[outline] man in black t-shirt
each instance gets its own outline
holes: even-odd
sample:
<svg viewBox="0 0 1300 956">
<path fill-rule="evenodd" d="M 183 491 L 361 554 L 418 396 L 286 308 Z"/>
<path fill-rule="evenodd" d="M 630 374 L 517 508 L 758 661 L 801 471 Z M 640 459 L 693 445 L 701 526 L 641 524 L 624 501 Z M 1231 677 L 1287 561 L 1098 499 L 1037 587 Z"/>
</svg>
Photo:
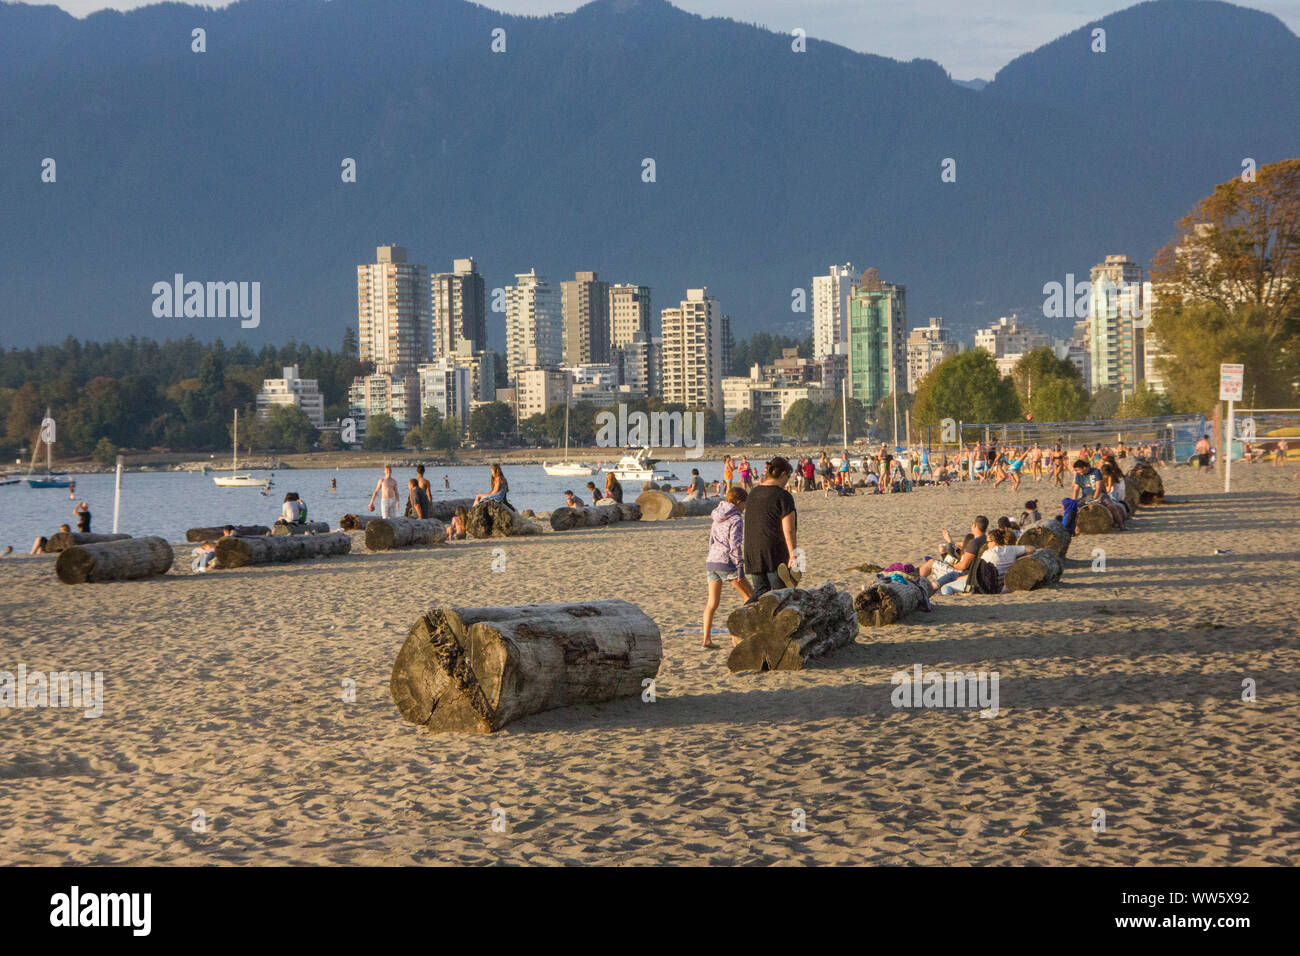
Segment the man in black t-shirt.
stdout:
<svg viewBox="0 0 1300 956">
<path fill-rule="evenodd" d="M 944 584 L 953 581 L 970 570 L 987 540 L 988 518 L 983 515 L 977 515 L 972 523 L 970 530 L 971 535 L 970 540 L 966 541 L 951 564 L 939 558 L 929 558 L 922 563 L 919 570 L 921 576 L 930 578 L 936 591 Z M 946 527 L 943 531 L 946 548 L 956 548 Z"/>
<path fill-rule="evenodd" d="M 747 603 L 755 602 L 760 595 L 770 590 L 782 589 L 786 586 L 777 573 L 782 564 L 788 564 L 796 546 L 796 511 L 793 496 L 785 489 L 793 470 L 786 458 L 778 456 L 769 461 L 762 481 L 750 492 L 745 508 L 743 538 L 744 571 L 749 577 L 755 591 Z"/>
</svg>

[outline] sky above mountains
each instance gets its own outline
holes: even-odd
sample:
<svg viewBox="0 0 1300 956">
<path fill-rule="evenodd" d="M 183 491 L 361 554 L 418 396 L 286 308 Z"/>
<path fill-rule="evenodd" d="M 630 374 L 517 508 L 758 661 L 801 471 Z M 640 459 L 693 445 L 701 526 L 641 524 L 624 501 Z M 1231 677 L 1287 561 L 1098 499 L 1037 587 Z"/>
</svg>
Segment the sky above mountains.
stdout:
<svg viewBox="0 0 1300 956">
<path fill-rule="evenodd" d="M 925 58 L 936 60 L 957 79 L 990 78 L 1011 60 L 1085 24 L 1129 5 L 1125 0 L 875 0 L 673 0 L 676 7 L 706 17 L 722 17 L 763 25 L 774 31 L 788 32 L 801 27 L 811 36 L 856 50 L 902 60 Z M 511 14 L 534 15 L 569 12 L 584 4 L 578 0 L 489 0 L 481 5 Z M 1242 5 L 1277 15 L 1293 32 L 1300 33 L 1300 0 L 1255 0 Z M 106 8 L 124 10 L 147 5 L 148 0 L 59 0 L 57 5 L 79 17 Z M 226 6 L 231 0 L 207 0 L 208 6 Z"/>
</svg>

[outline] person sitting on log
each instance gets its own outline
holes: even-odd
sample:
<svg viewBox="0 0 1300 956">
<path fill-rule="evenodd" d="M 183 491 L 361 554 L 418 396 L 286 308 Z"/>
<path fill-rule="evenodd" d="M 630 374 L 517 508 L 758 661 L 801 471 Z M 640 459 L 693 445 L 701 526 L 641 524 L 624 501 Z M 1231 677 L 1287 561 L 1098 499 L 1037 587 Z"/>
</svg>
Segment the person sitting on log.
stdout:
<svg viewBox="0 0 1300 956">
<path fill-rule="evenodd" d="M 797 547 L 797 519 L 794 498 L 785 488 L 793 471 L 788 459 L 777 455 L 767 463 L 763 478 L 750 494 L 747 503 L 748 519 L 744 522 L 743 555 L 744 568 L 753 586 L 753 592 L 746 604 L 754 603 L 765 592 L 786 588 L 778 570 L 787 564 Z"/>
<path fill-rule="evenodd" d="M 1041 517 L 1036 499 L 1026 500 L 1022 513 L 1017 523 L 1019 528 L 1023 529 L 1029 525 L 1041 521 Z"/>
<path fill-rule="evenodd" d="M 197 573 L 206 572 L 210 563 L 215 559 L 217 546 L 215 541 L 205 541 L 193 550 L 193 558 L 191 569 Z"/>
<path fill-rule="evenodd" d="M 713 510 L 706 561 L 707 598 L 703 618 L 702 647 L 717 647 L 711 640 L 713 618 L 720 603 L 723 582 L 729 582 L 748 600 L 754 591 L 744 576 L 743 544 L 744 540 L 744 523 L 743 516 L 748 496 L 743 488 L 736 486 L 727 491 L 724 501 Z M 733 646 L 739 642 L 739 638 L 732 636 Z"/>
<path fill-rule="evenodd" d="M 222 529 L 222 537 L 227 537 L 234 536 L 236 531 L 235 527 L 229 524 L 225 524 Z"/>
<path fill-rule="evenodd" d="M 621 484 L 616 476 L 613 472 L 609 472 L 606 477 L 605 488 L 605 497 L 619 503 L 623 503 L 623 490 Z"/>
<path fill-rule="evenodd" d="M 1011 539 L 1005 543 L 1011 544 L 1015 544 L 1018 536 L 1014 525 L 1009 517 L 1005 516 L 1000 516 L 997 522 L 997 528 Z"/>
<path fill-rule="evenodd" d="M 1073 498 L 1064 498 L 1062 501 L 1062 514 L 1058 519 L 1064 528 L 1069 534 L 1074 535 L 1077 530 L 1077 516 L 1079 504 L 1078 500 Z"/>
<path fill-rule="evenodd" d="M 593 497 L 593 505 L 599 505 L 602 498 L 602 493 L 595 485 L 593 482 L 587 482 L 586 487 Z"/>
<path fill-rule="evenodd" d="M 35 540 L 29 554 L 34 555 L 45 554 L 48 543 L 48 539 L 44 536 L 38 536 Z"/>
<path fill-rule="evenodd" d="M 282 507 L 282 514 L 277 523 L 295 524 L 301 522 L 299 517 L 302 506 L 298 499 L 298 495 L 293 492 L 287 492 L 283 500 Z"/>
<path fill-rule="evenodd" d="M 991 563 L 997 571 L 997 593 L 1006 593 L 1007 589 L 1004 582 L 1006 572 L 1019 556 L 1031 553 L 1037 549 L 1033 545 L 1016 545 L 1014 532 L 1006 528 L 998 528 L 989 533 L 989 544 L 981 557 L 981 561 Z"/>
<path fill-rule="evenodd" d="M 924 560 L 919 570 L 920 576 L 930 578 L 934 590 L 940 590 L 944 585 L 954 581 L 966 574 L 987 540 L 986 536 L 989 522 L 987 516 L 977 515 L 971 525 L 970 533 L 965 540 L 959 554 L 954 552 L 952 539 L 947 527 L 942 530 L 945 543 L 944 551 L 949 552 L 939 559 L 928 557 Z"/>
<path fill-rule="evenodd" d="M 475 505 L 484 500 L 494 501 L 509 507 L 509 503 L 507 499 L 508 489 L 508 484 L 499 463 L 495 463 L 490 467 L 491 483 L 490 491 L 476 494 L 474 501 Z"/>
<path fill-rule="evenodd" d="M 1105 506 L 1112 516 L 1117 530 L 1124 531 L 1128 514 L 1127 505 L 1124 500 L 1125 488 L 1124 478 L 1117 465 L 1108 462 L 1103 465 L 1101 479 L 1097 484 L 1094 491 L 1094 500 Z"/>
<path fill-rule="evenodd" d="M 91 533 L 91 513 L 86 501 L 82 501 L 74 508 L 74 512 L 77 516 L 79 533 Z"/>
<path fill-rule="evenodd" d="M 566 502 L 566 506 L 570 508 L 583 508 L 584 506 L 581 500 L 576 497 L 573 491 L 567 490 L 563 492 Z"/>
<path fill-rule="evenodd" d="M 467 536 L 466 520 L 468 516 L 468 513 L 464 506 L 458 506 L 455 511 L 447 529 L 446 541 L 464 540 Z M 566 492 L 566 494 L 571 494 L 571 492 Z"/>
<path fill-rule="evenodd" d="M 700 475 L 698 468 L 693 468 L 691 473 L 692 477 L 687 487 L 687 492 L 685 496 L 685 500 L 701 499 L 705 497 L 706 491 L 704 483 Z"/>
</svg>

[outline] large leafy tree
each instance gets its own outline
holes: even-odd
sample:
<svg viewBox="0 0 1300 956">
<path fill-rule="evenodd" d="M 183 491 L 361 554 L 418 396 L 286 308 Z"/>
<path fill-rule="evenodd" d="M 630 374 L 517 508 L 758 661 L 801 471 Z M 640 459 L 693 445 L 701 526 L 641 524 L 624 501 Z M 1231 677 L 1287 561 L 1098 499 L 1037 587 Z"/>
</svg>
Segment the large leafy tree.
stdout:
<svg viewBox="0 0 1300 956">
<path fill-rule="evenodd" d="M 825 415 L 820 407 L 805 397 L 793 402 L 783 417 L 781 423 L 781 432 L 784 437 L 801 441 L 810 437 L 816 442 L 815 433 L 824 429 Z"/>
<path fill-rule="evenodd" d="M 367 423 L 366 434 L 362 444 L 363 449 L 367 451 L 387 451 L 400 449 L 403 444 L 403 437 L 392 416 L 380 413 L 370 417 Z"/>
<path fill-rule="evenodd" d="M 733 417 L 727 431 L 738 441 L 744 443 L 751 443 L 762 440 L 763 435 L 761 422 L 756 414 L 750 409 L 743 409 Z"/>
<path fill-rule="evenodd" d="M 1013 368 L 1011 379 L 1015 386 L 1023 409 L 1028 410 L 1035 421 L 1045 422 L 1082 420 L 1087 415 L 1091 399 L 1078 368 L 1067 359 L 1058 358 L 1050 347 L 1043 346 L 1025 353 Z"/>
<path fill-rule="evenodd" d="M 914 423 L 918 426 L 938 426 L 945 417 L 968 423 L 992 423 L 1007 422 L 1020 418 L 1021 406 L 1012 381 L 999 375 L 994 358 L 984 349 L 973 349 L 945 359 L 918 384 L 913 404 Z"/>
<path fill-rule="evenodd" d="M 475 408 L 471 411 L 468 428 L 468 434 L 471 440 L 478 442 L 503 443 L 513 435 L 515 427 L 514 415 L 509 406 L 501 402 L 492 402 Z"/>
<path fill-rule="evenodd" d="M 1259 168 L 1253 183 L 1237 178 L 1219 185 L 1177 224 L 1177 235 L 1156 255 L 1151 277 L 1157 294 L 1150 329 L 1165 354 L 1157 361 L 1174 407 L 1188 411 L 1205 411 L 1217 401 L 1218 364 L 1225 362 L 1244 363 L 1248 393 L 1253 386 L 1255 403 L 1275 405 L 1294 404 L 1300 372 L 1300 159 L 1291 159 Z"/>
<path fill-rule="evenodd" d="M 1122 419 L 1149 418 L 1170 414 L 1170 404 L 1166 396 L 1150 388 L 1144 381 L 1138 385 L 1134 392 L 1124 399 L 1119 408 L 1117 417 Z"/>
<path fill-rule="evenodd" d="M 295 405 L 272 405 L 267 409 L 266 414 L 258 419 L 254 431 L 254 442 L 263 448 L 301 452 L 309 452 L 316 440 L 317 433 L 306 413 Z"/>
</svg>

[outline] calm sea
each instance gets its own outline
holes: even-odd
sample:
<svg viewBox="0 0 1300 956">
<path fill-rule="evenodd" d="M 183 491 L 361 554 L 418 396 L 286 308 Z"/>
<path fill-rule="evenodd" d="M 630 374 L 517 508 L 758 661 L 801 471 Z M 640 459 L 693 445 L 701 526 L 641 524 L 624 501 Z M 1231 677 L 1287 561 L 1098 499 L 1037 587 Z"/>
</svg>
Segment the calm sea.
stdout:
<svg viewBox="0 0 1300 956">
<path fill-rule="evenodd" d="M 271 525 L 280 513 L 285 492 L 294 491 L 307 503 L 311 520 L 327 521 L 335 528 L 344 513 L 362 513 L 382 472 L 368 469 L 312 470 L 275 471 L 270 495 L 264 496 L 259 488 L 218 488 L 210 475 L 187 472 L 124 473 L 118 531 L 135 536 L 158 535 L 170 541 L 184 541 L 186 528 L 230 523 Z M 26 553 L 37 536 L 53 534 L 63 522 L 76 529 L 73 506 L 84 499 L 92 512 L 92 532 L 107 533 L 113 531 L 114 475 L 110 474 L 76 475 L 75 501 L 69 499 L 68 489 L 31 489 L 24 483 L 0 486 L 0 549 L 11 544 L 16 552 Z M 587 478 L 555 478 L 547 476 L 540 465 L 505 467 L 512 505 L 546 512 L 564 505 L 563 491 L 569 489 L 589 500 L 584 487 L 588 480 L 603 488 L 603 473 Z M 486 465 L 426 469 L 436 499 L 467 497 L 490 489 L 490 475 Z M 721 461 L 679 461 L 663 463 L 686 484 L 692 467 L 699 467 L 706 482 L 721 478 Z M 415 475 L 414 469 L 395 468 L 394 473 L 405 499 L 407 480 Z M 625 500 L 633 500 L 641 489 L 625 484 Z M 331 478 L 337 483 L 337 491 L 331 491 Z M 273 473 L 253 470 L 258 477 Z"/>
</svg>

